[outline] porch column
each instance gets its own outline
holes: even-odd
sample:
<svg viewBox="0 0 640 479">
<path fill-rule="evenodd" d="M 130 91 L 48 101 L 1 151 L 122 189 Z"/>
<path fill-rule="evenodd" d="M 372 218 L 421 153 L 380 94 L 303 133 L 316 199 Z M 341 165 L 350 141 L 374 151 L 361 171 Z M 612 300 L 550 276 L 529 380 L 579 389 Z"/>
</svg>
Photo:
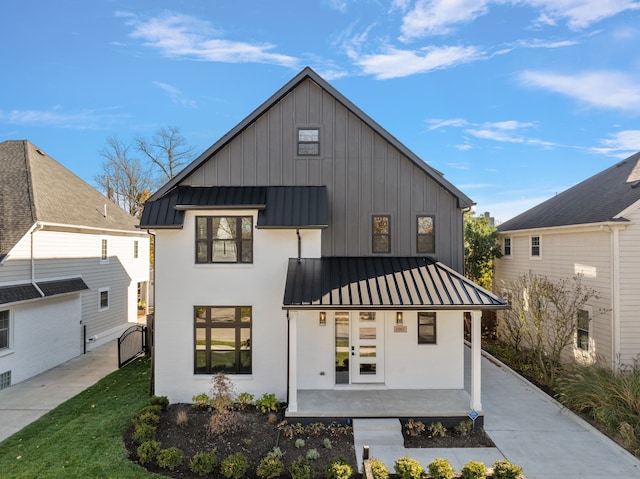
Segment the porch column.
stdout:
<svg viewBox="0 0 640 479">
<path fill-rule="evenodd" d="M 288 399 L 288 412 L 297 412 L 298 407 L 297 404 L 297 311 L 290 311 L 288 313 L 289 338 L 288 379 L 289 383 L 288 386 L 289 390 Z"/>
<path fill-rule="evenodd" d="M 470 405 L 471 409 L 479 412 L 482 410 L 481 397 L 481 311 L 472 311 L 471 314 L 471 401 Z"/>
</svg>

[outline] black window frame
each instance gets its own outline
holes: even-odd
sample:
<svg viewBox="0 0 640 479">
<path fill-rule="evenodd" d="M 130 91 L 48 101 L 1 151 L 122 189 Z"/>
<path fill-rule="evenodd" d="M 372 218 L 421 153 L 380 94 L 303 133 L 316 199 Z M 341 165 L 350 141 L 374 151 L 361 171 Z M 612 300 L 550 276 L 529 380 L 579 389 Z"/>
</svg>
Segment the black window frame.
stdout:
<svg viewBox="0 0 640 479">
<path fill-rule="evenodd" d="M 0 313 L 0 350 L 9 349 L 11 345 L 10 335 L 11 329 L 11 318 L 9 310 L 2 310 Z"/>
<path fill-rule="evenodd" d="M 435 254 L 436 250 L 436 220 L 435 215 L 431 214 L 417 214 L 416 217 L 416 254 Z M 430 233 L 420 233 L 420 220 L 423 218 L 430 218 L 432 224 Z M 432 248 L 429 250 L 421 249 L 421 238 L 431 238 L 431 242 Z"/>
<path fill-rule="evenodd" d="M 104 311 L 109 309 L 110 305 L 110 293 L 109 288 L 103 288 L 98 290 L 98 310 L 100 311 Z"/>
<path fill-rule="evenodd" d="M 372 254 L 390 254 L 392 250 L 391 234 L 392 222 L 390 214 L 372 214 L 371 219 L 371 240 L 372 238 L 371 248 Z M 377 232 L 376 218 L 387 218 L 387 227 L 386 232 Z M 380 244 L 378 240 L 383 238 L 386 238 L 387 249 L 383 250 L 378 250 L 377 247 Z"/>
<path fill-rule="evenodd" d="M 417 315 L 417 338 L 418 344 L 431 345 L 437 345 L 437 313 L 433 311 L 420 311 Z M 432 327 L 433 331 L 432 334 L 427 335 L 423 333 L 421 333 L 422 327 Z M 421 318 L 427 318 L 432 319 L 433 324 L 421 324 Z"/>
<path fill-rule="evenodd" d="M 194 307 L 194 364 L 194 374 L 214 374 L 220 372 L 228 374 L 251 375 L 253 360 L 252 356 L 253 312 L 251 306 L 222 306 L 200 305 Z M 229 352 L 229 349 L 215 348 L 213 342 L 215 337 L 214 333 L 215 329 L 234 329 L 234 363 L 232 367 L 217 367 L 212 364 L 212 352 Z M 234 321 L 217 321 L 213 318 L 212 310 L 234 310 Z M 203 329 L 205 334 L 205 350 L 197 349 L 198 329 Z M 204 350 L 204 366 L 199 368 L 199 353 Z M 243 342 L 242 334 L 247 328 L 249 332 L 249 339 Z M 248 312 L 248 321 L 243 320 L 245 312 Z M 242 363 L 248 356 L 248 365 Z"/>
<path fill-rule="evenodd" d="M 321 153 L 321 144 L 320 140 L 321 134 L 319 127 L 311 126 L 307 126 L 305 127 L 298 127 L 296 131 L 296 156 L 303 158 L 315 158 L 320 157 Z M 306 131 L 315 131 L 317 134 L 317 140 L 312 141 L 305 139 L 301 139 L 301 134 Z M 305 149 L 301 150 L 301 146 L 311 146 L 316 145 L 316 147 L 312 153 L 309 153 L 304 150 Z"/>
<path fill-rule="evenodd" d="M 225 215 L 211 215 L 209 216 L 196 216 L 195 227 L 195 257 L 194 259 L 196 264 L 253 264 L 253 217 L 244 215 L 243 216 Z M 229 238 L 214 238 L 213 225 L 215 219 L 223 219 L 227 220 L 232 219 L 236 222 L 235 229 L 235 237 Z M 217 241 L 226 244 L 228 242 L 232 242 L 236 249 L 236 254 L 235 261 L 218 261 L 214 260 L 214 245 Z M 206 238 L 199 238 L 199 221 L 206 220 Z M 202 261 L 198 258 L 201 245 L 206 246 L 206 260 Z M 250 227 L 250 238 L 244 238 L 243 223 L 247 223 Z"/>
</svg>

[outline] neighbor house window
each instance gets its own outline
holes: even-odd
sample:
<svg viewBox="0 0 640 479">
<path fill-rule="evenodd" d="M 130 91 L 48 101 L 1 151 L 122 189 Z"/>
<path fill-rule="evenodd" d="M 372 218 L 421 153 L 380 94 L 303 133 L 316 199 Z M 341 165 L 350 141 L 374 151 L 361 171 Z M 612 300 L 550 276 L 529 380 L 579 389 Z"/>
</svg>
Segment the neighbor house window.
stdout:
<svg viewBox="0 0 640 479">
<path fill-rule="evenodd" d="M 134 259 L 138 259 L 139 255 L 139 244 L 138 240 L 134 240 L 133 251 L 133 255 Z"/>
<path fill-rule="evenodd" d="M 99 305 L 98 310 L 101 311 L 109 309 L 109 291 L 108 287 L 103 289 L 98 290 L 99 300 Z"/>
<path fill-rule="evenodd" d="M 372 218 L 372 253 L 391 253 L 391 233 L 390 229 L 391 225 L 390 215 L 374 215 Z"/>
<path fill-rule="evenodd" d="M 431 254 L 435 253 L 435 217 L 432 215 L 421 215 L 417 217 L 417 254 Z"/>
<path fill-rule="evenodd" d="M 196 263 L 253 263 L 253 218 L 249 216 L 213 216 L 209 217 L 196 217 Z"/>
<path fill-rule="evenodd" d="M 10 344 L 10 328 L 10 319 L 9 310 L 0 311 L 0 350 L 7 348 L 9 348 Z"/>
<path fill-rule="evenodd" d="M 208 306 L 195 306 L 194 311 L 194 320 L 195 340 L 194 351 L 194 373 L 199 374 L 210 374 L 221 372 L 235 374 L 251 374 L 252 370 L 251 346 L 252 322 L 252 308 L 248 306 L 216 307 Z"/>
<path fill-rule="evenodd" d="M 101 262 L 105 262 L 108 261 L 108 240 L 106 239 L 102 239 L 101 242 Z"/>
<path fill-rule="evenodd" d="M 584 310 L 579 310 L 577 317 L 577 335 L 576 339 L 577 347 L 582 350 L 589 351 L 589 338 L 590 340 L 589 331 L 589 312 Z"/>
<path fill-rule="evenodd" d="M 418 312 L 418 344 L 436 344 L 436 312 Z"/>
<path fill-rule="evenodd" d="M 530 239 L 530 256 L 533 258 L 539 258 L 541 255 L 541 240 L 540 236 L 531 236 Z"/>
<path fill-rule="evenodd" d="M 503 240 L 503 255 L 506 256 L 511 256 L 512 252 L 512 245 L 511 238 L 506 236 Z"/>
<path fill-rule="evenodd" d="M 320 132 L 319 128 L 299 128 L 297 131 L 297 156 L 320 156 Z"/>
</svg>

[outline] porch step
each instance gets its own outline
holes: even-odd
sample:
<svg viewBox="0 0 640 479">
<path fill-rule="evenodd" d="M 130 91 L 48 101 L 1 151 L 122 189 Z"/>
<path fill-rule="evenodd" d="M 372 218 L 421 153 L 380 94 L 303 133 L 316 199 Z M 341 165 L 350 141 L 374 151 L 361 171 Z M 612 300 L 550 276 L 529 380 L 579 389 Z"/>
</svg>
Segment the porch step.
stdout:
<svg viewBox="0 0 640 479">
<path fill-rule="evenodd" d="M 371 446 L 375 445 L 392 446 L 399 446 L 403 447 L 404 441 L 402 434 L 402 427 L 399 419 L 390 418 L 386 419 L 357 419 L 353 418 L 353 427 L 354 441 L 357 452 L 365 445 Z"/>
</svg>

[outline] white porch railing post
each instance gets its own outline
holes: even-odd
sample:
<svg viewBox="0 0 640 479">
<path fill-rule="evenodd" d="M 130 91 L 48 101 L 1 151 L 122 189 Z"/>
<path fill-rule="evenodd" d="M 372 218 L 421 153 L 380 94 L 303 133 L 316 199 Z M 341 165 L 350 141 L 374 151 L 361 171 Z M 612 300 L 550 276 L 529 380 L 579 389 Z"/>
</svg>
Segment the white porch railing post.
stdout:
<svg viewBox="0 0 640 479">
<path fill-rule="evenodd" d="M 290 412 L 297 412 L 298 408 L 297 403 L 297 315 L 298 315 L 297 311 L 288 311 L 289 341 L 289 387 L 288 410 Z"/>
<path fill-rule="evenodd" d="M 482 410 L 481 398 L 481 315 L 482 317 L 481 311 L 472 311 L 471 314 L 471 402 L 470 406 L 472 410 L 479 412 Z"/>
</svg>

